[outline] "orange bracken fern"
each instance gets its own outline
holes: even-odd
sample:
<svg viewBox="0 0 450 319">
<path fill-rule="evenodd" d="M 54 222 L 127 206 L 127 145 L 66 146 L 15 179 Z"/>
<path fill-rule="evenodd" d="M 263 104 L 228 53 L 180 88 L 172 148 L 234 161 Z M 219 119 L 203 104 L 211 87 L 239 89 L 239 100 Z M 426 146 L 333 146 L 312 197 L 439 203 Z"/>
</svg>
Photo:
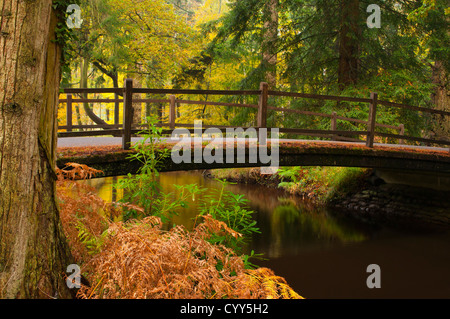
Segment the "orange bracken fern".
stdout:
<svg viewBox="0 0 450 319">
<path fill-rule="evenodd" d="M 60 170 L 57 191 L 59 202 L 61 219 L 74 256 L 89 280 L 90 286 L 83 286 L 78 292 L 78 298 L 134 299 L 140 298 L 302 298 L 286 282 L 284 278 L 277 276 L 269 268 L 246 269 L 242 258 L 229 248 L 218 244 L 213 244 L 207 240 L 214 234 L 228 234 L 235 237 L 242 236 L 223 223 L 210 216 L 197 217 L 202 220 L 191 232 L 181 226 L 177 226 L 168 231 L 163 230 L 160 218 L 152 216 L 137 220 L 113 222 L 109 217 L 119 215 L 122 206 L 116 203 L 106 203 L 95 194 L 95 190 L 67 179 L 88 178 L 99 172 L 82 165 L 70 163 L 72 170 Z M 97 243 L 93 251 L 86 243 Z"/>
</svg>

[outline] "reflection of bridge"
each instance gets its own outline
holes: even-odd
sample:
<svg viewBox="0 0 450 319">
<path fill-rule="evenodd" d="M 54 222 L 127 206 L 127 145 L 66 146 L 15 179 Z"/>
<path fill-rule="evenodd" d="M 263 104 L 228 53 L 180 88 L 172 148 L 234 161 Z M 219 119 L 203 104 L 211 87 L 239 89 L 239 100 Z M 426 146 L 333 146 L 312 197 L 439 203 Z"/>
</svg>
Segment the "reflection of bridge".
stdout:
<svg viewBox="0 0 450 319">
<path fill-rule="evenodd" d="M 375 143 L 383 139 L 396 140 L 405 143 L 450 146 L 450 141 L 440 140 L 406 135 L 402 124 L 394 125 L 381 124 L 376 122 L 380 106 L 403 109 L 409 112 L 418 112 L 436 117 L 449 118 L 450 112 L 448 112 L 378 100 L 377 93 L 371 93 L 370 98 L 359 98 L 270 91 L 266 83 L 262 83 L 259 90 L 252 91 L 151 89 L 133 88 L 132 80 L 126 79 L 124 88 L 94 89 L 66 89 L 67 97 L 59 101 L 66 104 L 67 124 L 59 127 L 59 147 L 63 147 L 65 141 L 69 142 L 67 146 L 76 146 L 88 136 L 121 136 L 115 139 L 104 137 L 89 138 L 89 145 L 104 145 L 93 153 L 84 147 L 79 149 L 75 147 L 70 151 L 60 149 L 59 166 L 68 161 L 84 163 L 104 170 L 106 175 L 118 175 L 135 172 L 137 168 L 137 163 L 130 163 L 126 158 L 133 135 L 140 131 L 145 125 L 133 122 L 133 112 L 136 108 L 135 104 L 150 103 L 168 104 L 168 122 L 157 124 L 165 128 L 164 133 L 170 133 L 176 128 L 186 128 L 192 131 L 194 124 L 179 123 L 177 116 L 181 104 L 222 107 L 237 107 L 253 109 L 255 114 L 254 129 L 267 128 L 268 113 L 272 112 L 299 116 L 311 116 L 330 119 L 330 130 L 279 127 L 279 133 L 302 136 L 318 136 L 332 141 L 306 140 L 280 140 L 279 166 L 298 166 L 296 165 L 370 167 L 377 168 L 431 172 L 438 174 L 450 173 L 450 155 L 449 148 L 425 147 L 406 145 Z M 368 106 L 368 119 L 349 118 L 338 114 L 339 109 L 329 114 L 269 105 L 269 97 L 294 99 L 301 98 L 334 101 L 338 103 L 355 103 L 359 107 Z M 95 125 L 74 125 L 72 121 L 73 114 L 72 109 L 75 103 L 114 103 L 114 124 L 107 123 L 94 114 Z M 251 163 L 226 163 L 185 163 L 174 165 L 169 157 L 161 170 L 183 170 L 235 167 L 265 166 L 261 162 Z M 192 95 L 250 97 L 258 96 L 258 104 L 235 103 L 218 101 L 195 101 L 176 98 L 175 94 L 183 96 Z M 115 99 L 94 98 L 73 99 L 71 94 L 87 94 L 90 93 L 115 93 Z M 137 99 L 134 94 L 148 94 L 169 95 L 167 99 Z M 353 123 L 354 130 L 338 130 L 337 126 L 343 123 Z M 203 130 L 211 127 L 226 128 L 226 126 L 203 125 Z M 106 142 L 122 146 L 117 147 L 105 146 Z M 174 144 L 168 140 L 165 145 L 169 147 Z M 292 105 L 285 101 L 284 105 Z M 90 131 L 74 131 L 78 129 Z M 88 106 L 87 111 L 92 112 Z M 124 99 L 119 99 L 120 94 Z"/>
</svg>

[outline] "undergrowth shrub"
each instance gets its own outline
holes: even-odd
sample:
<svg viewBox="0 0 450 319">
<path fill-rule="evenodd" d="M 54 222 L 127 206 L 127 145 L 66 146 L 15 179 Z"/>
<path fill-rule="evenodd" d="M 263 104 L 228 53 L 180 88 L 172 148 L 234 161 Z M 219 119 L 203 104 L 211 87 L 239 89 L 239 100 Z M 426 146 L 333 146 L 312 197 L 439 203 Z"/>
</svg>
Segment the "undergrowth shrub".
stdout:
<svg viewBox="0 0 450 319">
<path fill-rule="evenodd" d="M 99 172 L 86 166 L 71 163 L 72 169 L 58 170 L 57 193 L 62 224 L 75 260 L 81 267 L 83 275 L 90 282 L 89 286 L 83 285 L 77 294 L 79 298 L 272 298 L 303 298 L 287 284 L 284 278 L 277 276 L 268 268 L 248 269 L 244 258 L 232 249 L 211 239 L 229 236 L 238 239 L 243 235 L 229 227 L 225 222 L 217 220 L 208 214 L 198 217 L 199 222 L 192 232 L 181 226 L 177 226 L 168 231 L 161 230 L 162 220 L 156 216 L 114 222 L 113 218 L 119 216 L 124 208 L 143 212 L 143 208 L 127 203 L 107 203 L 95 194 L 94 189 L 73 181 L 81 176 L 88 177 Z"/>
<path fill-rule="evenodd" d="M 238 238 L 225 234 L 218 236 L 211 236 L 210 241 L 228 246 L 236 251 L 240 251 L 245 243 L 253 233 L 259 232 L 255 222 L 252 218 L 253 211 L 249 210 L 247 206 L 247 200 L 241 195 L 237 195 L 225 190 L 225 182 L 219 180 L 222 184 L 221 189 L 210 195 L 199 196 L 207 192 L 205 188 L 201 188 L 194 184 L 188 185 L 176 185 L 179 195 L 163 192 L 158 180 L 159 173 L 158 168 L 162 161 L 170 155 L 170 151 L 164 149 L 160 144 L 163 129 L 154 125 L 159 120 L 155 117 L 147 117 L 148 129 L 140 132 L 143 138 L 131 147 L 137 152 L 129 156 L 129 159 L 138 161 L 142 164 L 136 175 L 128 174 L 127 178 L 120 180 L 114 187 L 123 190 L 124 197 L 119 201 L 126 203 L 133 203 L 142 208 L 141 213 L 132 208 L 126 209 L 123 215 L 124 220 L 149 216 L 157 216 L 164 222 L 168 222 L 172 216 L 179 214 L 181 210 L 187 206 L 189 198 L 199 197 L 201 201 L 199 215 L 204 215 L 208 214 L 225 223 L 232 229 L 244 235 Z M 245 259 L 248 267 L 252 266 L 247 255 Z M 252 252 L 251 257 L 257 256 Z"/>
<path fill-rule="evenodd" d="M 251 270 L 245 269 L 243 260 L 230 249 L 222 245 L 209 243 L 208 239 L 212 234 L 230 233 L 233 237 L 240 235 L 229 228 L 225 224 L 206 215 L 203 222 L 190 232 L 180 225 L 167 232 L 161 232 L 161 220 L 157 217 L 153 216 L 124 223 L 120 222 L 110 226 L 108 239 L 103 250 L 86 265 L 86 269 L 94 274 L 92 287 L 85 287 L 80 292 L 80 296 L 85 298 L 220 298 L 301 298 L 298 294 L 290 288 L 282 277 L 277 276 L 270 270 L 266 268 Z"/>
<path fill-rule="evenodd" d="M 339 167 L 306 167 L 299 166 L 295 167 L 286 167 L 280 168 L 278 174 L 284 180 L 279 183 L 279 187 L 284 189 L 292 193 L 301 194 L 308 198 L 325 203 L 337 196 L 343 196 L 354 187 L 358 187 L 361 181 L 367 174 L 368 170 L 363 168 Z"/>
<path fill-rule="evenodd" d="M 123 190 L 123 197 L 119 202 L 130 203 L 134 203 L 143 209 L 143 211 L 138 211 L 134 209 L 125 209 L 123 216 L 124 219 L 134 218 L 155 215 L 163 219 L 167 219 L 176 207 L 181 204 L 182 200 L 178 200 L 170 194 L 165 194 L 161 192 L 161 187 L 158 181 L 159 172 L 157 167 L 169 154 L 169 150 L 159 147 L 159 142 L 162 135 L 162 128 L 154 125 L 157 121 L 157 117 L 147 117 L 148 128 L 138 133 L 144 138 L 130 146 L 136 152 L 128 156 L 128 159 L 138 161 L 142 164 L 135 175 L 128 174 L 127 178 L 122 179 L 112 187 Z"/>
<path fill-rule="evenodd" d="M 64 169 L 57 169 L 58 180 L 57 181 L 57 196 L 60 212 L 60 216 L 64 229 L 65 234 L 71 248 L 72 254 L 75 259 L 78 263 L 89 260 L 92 254 L 98 251 L 100 240 L 104 232 L 109 226 L 109 222 L 106 216 L 106 210 L 113 215 L 118 213 L 112 205 L 108 205 L 100 198 L 95 193 L 95 189 L 86 185 L 77 183 L 76 180 L 91 177 L 100 172 L 82 164 L 68 163 Z"/>
<path fill-rule="evenodd" d="M 212 194 L 206 195 L 203 197 L 200 207 L 200 215 L 210 215 L 214 218 L 225 223 L 228 227 L 242 235 L 242 236 L 237 237 L 227 233 L 220 235 L 216 234 L 209 239 L 214 243 L 219 243 L 229 247 L 235 251 L 240 252 L 242 248 L 254 233 L 260 233 L 259 229 L 256 225 L 256 221 L 252 217 L 254 211 L 250 210 L 248 206 L 248 201 L 243 195 L 234 193 L 225 189 L 225 188 L 228 183 L 224 180 L 216 180 L 221 184 L 220 188 L 214 189 Z"/>
</svg>

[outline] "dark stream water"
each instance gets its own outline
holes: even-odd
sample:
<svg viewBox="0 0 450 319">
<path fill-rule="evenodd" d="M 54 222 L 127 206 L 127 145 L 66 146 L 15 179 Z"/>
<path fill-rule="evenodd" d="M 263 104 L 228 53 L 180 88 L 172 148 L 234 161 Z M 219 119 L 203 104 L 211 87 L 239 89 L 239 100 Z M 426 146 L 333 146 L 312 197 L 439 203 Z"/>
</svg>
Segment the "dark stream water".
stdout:
<svg viewBox="0 0 450 319">
<path fill-rule="evenodd" d="M 261 232 L 253 237 L 245 251 L 253 250 L 257 253 L 262 253 L 265 260 L 251 260 L 255 265 L 271 268 L 278 275 L 284 277 L 292 288 L 306 298 L 450 298 L 450 232 L 442 233 L 408 231 L 367 224 L 344 217 L 329 209 L 318 207 L 308 202 L 280 191 L 254 185 L 228 185 L 227 189 L 243 195 L 250 200 L 249 207 L 255 211 L 254 217 Z M 173 185 L 194 184 L 208 188 L 222 187 L 218 182 L 204 177 L 198 172 L 172 172 L 160 174 L 160 182 L 165 192 L 176 191 Z M 102 198 L 108 201 L 116 200 L 121 196 L 111 189 L 119 177 L 83 180 L 95 187 Z M 184 225 L 188 228 L 192 227 L 196 211 L 196 202 L 192 202 L 185 212 L 173 218 L 173 223 Z M 380 288 L 368 288 L 366 281 L 371 274 L 366 271 L 369 264 L 377 264 L 380 268 Z"/>
</svg>

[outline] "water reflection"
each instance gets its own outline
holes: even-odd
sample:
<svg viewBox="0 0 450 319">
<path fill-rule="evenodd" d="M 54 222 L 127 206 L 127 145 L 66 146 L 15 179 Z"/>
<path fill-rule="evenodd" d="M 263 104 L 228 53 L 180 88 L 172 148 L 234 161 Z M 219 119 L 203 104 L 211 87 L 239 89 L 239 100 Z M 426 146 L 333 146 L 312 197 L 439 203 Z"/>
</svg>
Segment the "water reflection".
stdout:
<svg viewBox="0 0 450 319">
<path fill-rule="evenodd" d="M 258 213 L 254 215 L 262 234 L 255 235 L 247 250 L 253 249 L 257 253 L 263 253 L 266 260 L 251 261 L 257 265 L 272 268 L 277 275 L 284 277 L 293 289 L 307 298 L 448 298 L 450 294 L 450 254 L 450 232 L 443 234 L 418 234 L 404 233 L 383 228 L 376 228 L 337 216 L 332 212 L 297 199 L 277 190 L 251 185 L 229 185 L 228 190 L 245 195 L 250 201 L 249 206 Z M 164 191 L 177 191 L 173 185 L 194 184 L 211 189 L 219 187 L 217 182 L 204 178 L 200 172 L 175 172 L 161 174 L 160 182 Z M 112 184 L 118 181 L 119 177 L 83 180 L 97 189 L 101 197 L 107 201 L 120 199 L 122 194 L 112 189 Z M 382 289 L 369 289 L 366 284 L 367 275 L 366 266 L 373 263 L 379 264 L 382 272 Z M 195 198 L 184 212 L 173 219 L 174 223 L 192 227 L 199 199 Z"/>
<path fill-rule="evenodd" d="M 270 189 L 255 185 L 230 185 L 226 189 L 237 194 L 243 194 L 249 201 L 249 208 L 255 211 L 254 217 L 257 221 L 257 226 L 261 229 L 261 234 L 255 234 L 248 246 L 244 251 L 249 252 L 253 250 L 257 253 L 262 253 L 266 258 L 278 257 L 284 255 L 296 254 L 301 250 L 309 249 L 313 247 L 361 241 L 367 238 L 367 230 L 349 221 L 334 217 L 324 208 L 319 208 L 298 198 L 276 189 Z M 196 184 L 208 191 L 199 196 L 212 195 L 212 190 L 222 187 L 219 182 L 206 178 L 199 172 L 167 172 L 160 175 L 159 181 L 163 191 L 167 193 L 172 191 L 176 196 L 179 191 L 174 185 Z M 122 177 L 109 177 L 82 181 L 96 188 L 100 196 L 106 201 L 113 201 L 118 200 L 122 197 L 122 193 L 111 186 Z M 194 225 L 194 220 L 198 211 L 198 205 L 201 200 L 200 198 L 192 198 L 188 203 L 188 207 L 183 209 L 179 215 L 173 217 L 169 223 L 183 225 L 190 230 Z"/>
</svg>

